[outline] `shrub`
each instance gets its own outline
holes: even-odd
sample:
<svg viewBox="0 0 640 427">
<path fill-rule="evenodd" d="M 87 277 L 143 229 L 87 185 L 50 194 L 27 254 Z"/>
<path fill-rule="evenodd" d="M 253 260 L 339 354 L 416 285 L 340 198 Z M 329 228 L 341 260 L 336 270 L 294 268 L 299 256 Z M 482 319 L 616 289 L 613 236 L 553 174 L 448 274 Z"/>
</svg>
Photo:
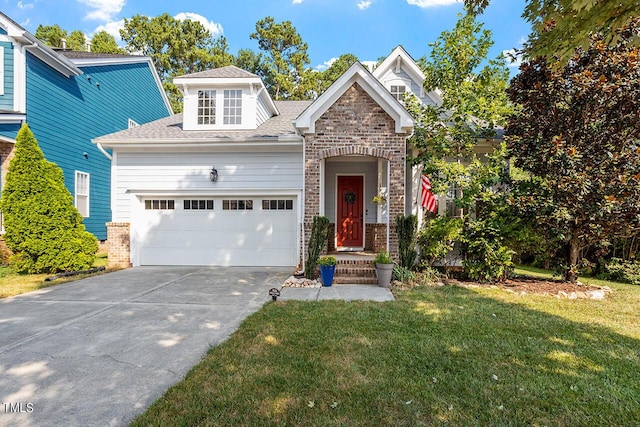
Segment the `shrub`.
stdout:
<svg viewBox="0 0 640 427">
<path fill-rule="evenodd" d="M 312 226 L 312 228 L 308 244 L 308 253 L 305 265 L 305 277 L 311 279 L 318 277 L 316 271 L 317 269 L 317 264 L 320 254 L 326 245 L 328 236 L 327 237 L 329 220 L 326 216 L 314 216 Z"/>
<path fill-rule="evenodd" d="M 428 220 L 420 231 L 417 239 L 420 250 L 423 263 L 430 267 L 440 260 L 445 260 L 446 255 L 452 251 L 457 243 L 459 243 L 462 237 L 462 230 L 463 220 L 459 218 L 451 218 L 442 216 L 438 216 Z"/>
<path fill-rule="evenodd" d="M 416 244 L 416 236 L 418 223 L 416 215 L 398 215 L 396 218 L 396 229 L 398 234 L 399 254 L 399 265 L 407 269 L 412 270 L 415 266 L 417 257 Z"/>
<path fill-rule="evenodd" d="M 600 276 L 605 279 L 621 281 L 636 285 L 640 285 L 640 260 L 625 260 L 618 258 L 612 258 L 605 266 L 605 272 Z"/>
<path fill-rule="evenodd" d="M 392 276 L 393 280 L 396 280 L 402 282 L 410 282 L 414 280 L 416 276 L 414 272 L 400 265 L 396 265 L 393 269 Z"/>
<path fill-rule="evenodd" d="M 59 167 L 45 159 L 36 139 L 28 126 L 24 124 L 18 134 L 15 146 L 15 155 L 10 164 L 0 204 L 4 217 L 5 232 L 4 240 L 13 253 L 9 260 L 16 271 L 30 273 L 53 273 L 88 269 L 93 264 L 98 247 L 97 240 L 92 234 L 86 231 L 82 221 L 82 217 L 73 204 L 73 197 L 64 184 L 63 172 Z"/>
<path fill-rule="evenodd" d="M 471 279 L 481 281 L 495 281 L 505 279 L 511 272 L 513 268 L 512 257 L 514 252 L 502 243 L 500 228 L 489 220 L 477 220 L 467 222 L 464 231 L 464 238 L 462 246 L 462 250 L 464 258 L 463 265 L 467 274 Z"/>
</svg>

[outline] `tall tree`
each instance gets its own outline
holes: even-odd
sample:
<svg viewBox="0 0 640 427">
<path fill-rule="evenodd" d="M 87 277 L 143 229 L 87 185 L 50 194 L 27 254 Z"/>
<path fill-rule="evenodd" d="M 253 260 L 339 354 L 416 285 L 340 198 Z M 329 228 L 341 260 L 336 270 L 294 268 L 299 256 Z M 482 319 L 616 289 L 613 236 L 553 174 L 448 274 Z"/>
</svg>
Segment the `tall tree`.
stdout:
<svg viewBox="0 0 640 427">
<path fill-rule="evenodd" d="M 327 69 L 322 72 L 321 76 L 320 89 L 322 93 L 327 89 L 352 65 L 360 60 L 354 55 L 349 53 L 342 55 L 330 65 Z"/>
<path fill-rule="evenodd" d="M 560 56 L 562 63 L 572 56 L 575 47 L 588 47 L 590 33 L 597 32 L 601 34 L 603 42 L 614 44 L 620 41 L 618 30 L 628 24 L 632 18 L 638 16 L 640 8 L 637 0 L 588 0 L 584 1 L 566 0 L 528 0 L 522 16 L 532 25 L 533 31 L 529 38 L 527 49 L 527 55 L 531 58 L 538 56 Z M 464 0 L 465 5 L 468 11 L 473 14 L 482 13 L 491 0 Z M 631 43 L 640 44 L 640 37 L 636 37 Z"/>
<path fill-rule="evenodd" d="M 442 104 L 437 106 L 423 105 L 411 99 L 407 99 L 407 106 L 416 119 L 416 126 L 410 142 L 419 150 L 412 162 L 423 166 L 423 172 L 432 177 L 432 184 L 435 192 L 443 194 L 454 184 L 458 190 L 457 204 L 462 208 L 470 208 L 479 192 L 488 187 L 491 180 L 498 179 L 493 173 L 500 162 L 497 158 L 492 162 L 485 162 L 477 156 L 479 138 L 495 136 L 495 127 L 505 123 L 511 107 L 505 93 L 509 72 L 502 58 L 488 61 L 488 65 L 478 68 L 486 59 L 488 51 L 493 43 L 490 31 L 482 28 L 483 24 L 477 23 L 473 17 L 468 15 L 460 18 L 452 31 L 444 31 L 431 46 L 430 59 L 422 58 L 419 62 L 426 76 L 424 86 L 427 91 L 438 89 L 442 98 Z M 498 149 L 495 154 L 504 154 L 503 150 Z"/>
<path fill-rule="evenodd" d="M 623 235 L 631 228 L 640 224 L 640 51 L 634 40 L 640 29 L 640 18 L 635 18 L 629 26 L 617 32 L 617 43 L 608 46 L 604 35 L 593 35 L 586 49 L 579 48 L 564 66 L 555 60 L 539 58 L 523 64 L 518 75 L 513 79 L 508 93 L 512 101 L 520 106 L 519 112 L 510 118 L 507 130 L 508 145 L 516 165 L 532 175 L 527 192 L 514 200 L 516 204 L 534 211 L 541 226 L 552 229 L 559 240 L 569 246 L 566 279 L 573 281 L 577 279 L 580 249 L 605 238 Z"/>
<path fill-rule="evenodd" d="M 181 95 L 172 82 L 173 77 L 188 74 L 222 66 L 229 65 L 233 62 L 233 56 L 228 53 L 228 45 L 224 37 L 214 38 L 209 30 L 204 27 L 200 22 L 187 19 L 183 20 L 178 20 L 165 13 L 165 14 L 152 18 L 140 15 L 124 20 L 124 28 L 120 30 L 121 37 L 126 44 L 126 50 L 133 53 L 140 53 L 151 57 L 162 81 L 173 107 L 174 111 L 182 111 Z"/>
<path fill-rule="evenodd" d="M 18 271 L 32 273 L 49 273 L 87 269 L 93 264 L 98 247 L 96 237 L 85 230 L 80 214 L 73 204 L 73 198 L 65 186 L 62 170 L 56 165 L 47 161 L 28 125 L 24 124 L 16 136 L 15 156 L 11 161 L 0 201 L 6 232 L 3 237 L 8 246 L 12 251 L 11 263 Z"/>
<path fill-rule="evenodd" d="M 74 30 L 68 35 L 67 42 L 67 48 L 76 51 L 87 51 L 86 42 L 86 37 L 82 31 L 78 30 Z"/>
<path fill-rule="evenodd" d="M 309 97 L 309 92 L 317 88 L 317 76 L 313 75 L 311 71 L 306 69 L 310 61 L 307 51 L 308 47 L 289 20 L 281 23 L 276 23 L 273 17 L 266 17 L 256 23 L 256 31 L 249 36 L 258 41 L 259 48 L 266 54 L 266 63 L 269 74 L 273 76 L 273 84 L 267 88 L 275 99 L 304 99 Z"/>
<path fill-rule="evenodd" d="M 429 176 L 435 193 L 450 195 L 460 219 L 455 222 L 464 228 L 464 234 L 457 234 L 461 239 L 465 269 L 473 279 L 496 280 L 503 278 L 511 262 L 511 252 L 505 245 L 497 218 L 488 207 L 497 205 L 501 194 L 496 189 L 504 169 L 506 150 L 503 144 L 492 144 L 496 126 L 503 124 L 510 109 L 508 100 L 504 92 L 509 74 L 503 59 L 489 60 L 487 65 L 482 66 L 492 43 L 491 32 L 487 30 L 471 16 L 460 17 L 453 31 L 444 31 L 431 46 L 430 57 L 419 61 L 426 75 L 424 86 L 427 91 L 439 89 L 443 104 L 435 106 L 421 104 L 413 95 L 405 99 L 406 105 L 415 118 L 414 134 L 409 141 L 417 151 L 412 160 L 413 164 L 420 165 L 423 173 Z M 480 201 L 486 206 L 481 212 L 476 208 Z M 477 215 L 470 215 L 475 207 Z M 427 230 L 435 228 L 427 224 Z M 445 228 L 452 225 L 442 223 Z"/>
<path fill-rule="evenodd" d="M 122 54 L 126 53 L 123 49 L 118 46 L 116 41 L 114 37 L 107 32 L 103 30 L 104 31 L 99 31 L 94 34 L 91 40 L 91 51 L 94 52 L 112 54 Z"/>
<path fill-rule="evenodd" d="M 44 42 L 50 47 L 61 48 L 62 46 L 62 39 L 66 39 L 67 35 L 67 31 L 61 28 L 59 25 L 55 24 L 56 25 L 47 26 L 39 25 L 36 30 L 35 37 Z"/>
</svg>

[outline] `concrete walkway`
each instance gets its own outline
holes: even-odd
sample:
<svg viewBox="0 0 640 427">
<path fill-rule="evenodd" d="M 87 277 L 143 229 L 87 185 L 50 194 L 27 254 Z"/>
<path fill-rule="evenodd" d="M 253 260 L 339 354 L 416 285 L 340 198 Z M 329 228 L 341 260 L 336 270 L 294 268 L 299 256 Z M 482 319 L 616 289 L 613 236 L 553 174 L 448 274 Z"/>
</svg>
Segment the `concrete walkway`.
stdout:
<svg viewBox="0 0 640 427">
<path fill-rule="evenodd" d="M 355 285 L 335 284 L 329 287 L 311 288 L 303 288 L 283 287 L 281 290 L 281 295 L 277 300 L 301 300 L 312 301 L 335 300 L 343 300 L 348 301 L 361 300 L 382 302 L 387 301 L 391 301 L 395 299 L 390 289 L 377 286 L 378 285 L 363 285 L 359 284 Z"/>
<path fill-rule="evenodd" d="M 272 299 L 267 295 L 270 288 L 280 288 L 292 269 L 173 267 L 140 267 L 97 276 L 6 299 L 0 299 L 0 426 L 125 426 L 175 383 L 181 380 L 191 367 L 198 363 L 210 348 L 229 337 L 244 319 Z M 283 288 L 281 300 L 364 299 L 378 301 L 394 299 L 388 289 L 362 285 L 335 285 L 329 288 Z"/>
</svg>

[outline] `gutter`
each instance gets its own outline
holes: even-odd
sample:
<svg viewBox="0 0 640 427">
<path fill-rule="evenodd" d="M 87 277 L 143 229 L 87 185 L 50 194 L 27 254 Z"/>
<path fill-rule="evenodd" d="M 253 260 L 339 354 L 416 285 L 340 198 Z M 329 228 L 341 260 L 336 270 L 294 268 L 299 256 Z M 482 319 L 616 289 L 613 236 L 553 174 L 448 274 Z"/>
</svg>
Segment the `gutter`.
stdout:
<svg viewBox="0 0 640 427">
<path fill-rule="evenodd" d="M 112 155 L 107 152 L 101 144 L 102 143 L 97 142 L 96 145 L 100 152 L 111 161 L 113 160 L 113 159 Z"/>
</svg>

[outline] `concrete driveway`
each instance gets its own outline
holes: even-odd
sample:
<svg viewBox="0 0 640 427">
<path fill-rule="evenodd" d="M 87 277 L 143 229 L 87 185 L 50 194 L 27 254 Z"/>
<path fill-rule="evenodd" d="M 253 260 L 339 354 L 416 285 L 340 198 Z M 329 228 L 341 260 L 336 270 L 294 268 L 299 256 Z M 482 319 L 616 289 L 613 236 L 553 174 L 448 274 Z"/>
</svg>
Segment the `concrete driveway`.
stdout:
<svg viewBox="0 0 640 427">
<path fill-rule="evenodd" d="M 168 387 L 182 379 L 189 369 L 199 361 L 210 347 L 226 339 L 248 315 L 256 311 L 269 299 L 268 290 L 273 287 L 280 287 L 292 270 L 288 268 L 140 267 L 102 275 L 11 298 L 0 300 L 0 425 L 37 426 L 90 426 L 125 425 L 165 392 Z"/>
</svg>

